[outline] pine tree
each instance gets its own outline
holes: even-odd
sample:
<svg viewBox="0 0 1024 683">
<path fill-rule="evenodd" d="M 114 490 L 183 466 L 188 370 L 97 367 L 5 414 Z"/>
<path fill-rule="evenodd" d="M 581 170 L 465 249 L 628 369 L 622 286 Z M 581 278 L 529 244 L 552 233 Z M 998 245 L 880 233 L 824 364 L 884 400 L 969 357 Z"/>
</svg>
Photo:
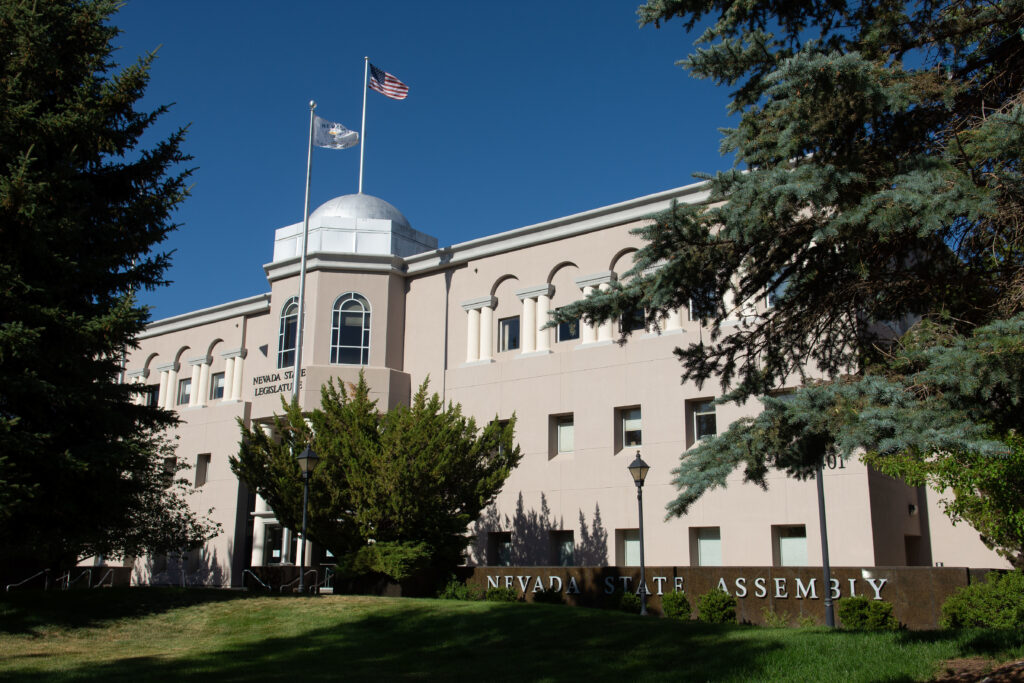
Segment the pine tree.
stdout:
<svg viewBox="0 0 1024 683">
<path fill-rule="evenodd" d="M 710 332 L 698 343 L 679 350 L 684 380 L 720 382 L 727 400 L 742 402 L 779 391 L 794 374 L 805 388 L 787 401 L 764 399 L 766 410 L 759 417 L 736 422 L 727 432 L 686 452 L 675 475 L 680 494 L 669 511 L 680 516 L 705 490 L 722 485 L 735 467 L 744 466 L 747 479 L 764 486 L 771 467 L 807 478 L 826 453 L 863 447 L 879 456 L 914 454 L 919 460 L 934 456 L 939 445 L 980 454 L 997 450 L 1009 431 L 1024 428 L 1020 411 L 994 426 L 1000 407 L 987 402 L 971 413 L 967 427 L 953 430 L 925 399 L 929 392 L 901 370 L 895 341 L 916 319 L 933 319 L 961 342 L 989 323 L 1019 325 L 1024 301 L 1024 96 L 1024 2 L 817 0 L 787 3 L 651 0 L 639 9 L 641 23 L 660 24 L 680 17 L 688 30 L 703 24 L 697 50 L 681 63 L 694 75 L 733 88 L 730 110 L 740 117 L 736 128 L 724 131 L 722 152 L 735 155 L 738 167 L 706 178 L 711 199 L 705 206 L 676 206 L 637 232 L 647 240 L 632 271 L 615 287 L 557 313 L 560 319 L 608 320 L 640 308 L 652 324 L 680 306 L 704 312 Z M 914 444 L 882 439 L 884 432 L 914 436 Z M 774 304 L 766 310 L 760 304 L 770 292 Z"/>
<path fill-rule="evenodd" d="M 459 405 L 444 405 L 438 394 L 429 394 L 427 382 L 419 387 L 409 406 L 402 405 L 380 414 L 362 374 L 351 392 L 330 382 L 321 388 L 321 406 L 304 417 L 296 404 L 281 402 L 286 414 L 273 420 L 277 440 L 257 425 L 250 429 L 241 424 L 242 440 L 238 456 L 230 461 L 234 472 L 268 502 L 278 520 L 291 529 L 301 529 L 303 488 L 296 456 L 309 444 L 320 459 L 309 484 L 308 536 L 328 549 L 354 572 L 377 571 L 401 580 L 418 568 L 433 567 L 447 569 L 456 565 L 470 539 L 466 529 L 493 500 L 520 459 L 520 450 L 513 442 L 515 417 L 505 423 L 493 421 L 479 430 L 474 420 L 463 416 Z"/>
<path fill-rule="evenodd" d="M 87 554 L 133 554 L 198 540 L 215 530 L 187 511 L 161 474 L 166 453 L 159 435 L 174 419 L 162 410 L 135 405 L 132 387 L 118 382 L 124 353 L 149 316 L 132 293 L 162 284 L 169 255 L 152 251 L 174 228 L 170 214 L 185 196 L 188 172 L 175 169 L 188 158 L 181 152 L 182 129 L 145 150 L 138 141 L 165 110 L 139 112 L 134 107 L 145 91 L 152 55 L 115 72 L 112 41 L 119 31 L 108 23 L 118 4 L 112 0 L 70 0 L 46 2 L 0 1 L 0 336 L 0 555 L 7 564 L 65 565 Z"/>
</svg>

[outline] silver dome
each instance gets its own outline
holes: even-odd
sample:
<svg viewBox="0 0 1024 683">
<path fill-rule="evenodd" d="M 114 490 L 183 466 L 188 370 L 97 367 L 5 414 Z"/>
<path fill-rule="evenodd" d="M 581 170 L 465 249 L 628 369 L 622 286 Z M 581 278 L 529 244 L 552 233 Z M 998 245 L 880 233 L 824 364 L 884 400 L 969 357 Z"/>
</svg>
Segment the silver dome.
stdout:
<svg viewBox="0 0 1024 683">
<path fill-rule="evenodd" d="M 334 217 L 384 219 L 392 221 L 393 225 L 398 225 L 412 231 L 411 225 L 402 213 L 390 203 L 372 195 L 360 193 L 341 196 L 330 200 L 320 206 L 310 214 L 310 227 L 320 226 L 325 218 Z"/>
</svg>

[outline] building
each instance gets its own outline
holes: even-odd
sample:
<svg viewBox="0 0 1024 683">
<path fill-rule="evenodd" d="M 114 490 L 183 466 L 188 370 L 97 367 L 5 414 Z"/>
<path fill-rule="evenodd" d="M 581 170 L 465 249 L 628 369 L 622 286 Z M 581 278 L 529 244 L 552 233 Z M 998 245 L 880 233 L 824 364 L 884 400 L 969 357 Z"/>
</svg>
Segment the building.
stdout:
<svg viewBox="0 0 1024 683">
<path fill-rule="evenodd" d="M 638 562 L 636 490 L 626 469 L 637 450 L 652 467 L 645 488 L 647 562 L 652 565 L 820 565 L 816 484 L 774 475 L 768 491 L 743 483 L 738 472 L 727 488 L 706 494 L 685 518 L 663 520 L 664 505 L 676 495 L 670 475 L 682 450 L 758 407 L 714 406 L 714 388 L 680 384 L 681 369 L 672 351 L 706 334 L 685 308 L 670 316 L 659 331 L 636 330 L 626 345 L 617 344 L 616 324 L 543 326 L 547 313 L 615 280 L 629 270 L 640 240 L 629 231 L 674 201 L 696 203 L 708 199 L 704 185 L 696 184 L 443 248 L 431 236 L 415 231 L 397 208 L 371 195 L 346 195 L 329 201 L 311 213 L 306 287 L 301 406 L 319 405 L 319 387 L 330 378 L 353 383 L 361 369 L 383 409 L 408 401 L 412 389 L 430 376 L 431 387 L 481 421 L 518 416 L 517 439 L 524 457 L 495 504 L 475 525 L 470 564 L 628 566 Z M 126 378 L 149 387 L 144 399 L 180 413 L 178 456 L 194 465 L 196 509 L 213 508 L 224 533 L 186 561 L 191 582 L 239 586 L 245 567 L 297 562 L 294 535 L 232 475 L 227 459 L 238 450 L 238 421 L 264 424 L 280 407 L 281 393 L 289 397 L 294 363 L 302 224 L 276 230 L 272 261 L 265 266 L 269 292 L 151 323 L 127 361 Z M 946 565 L 1004 567 L 1007 563 L 982 545 L 972 528 L 950 525 L 933 493 L 905 486 L 854 461 L 837 460 L 824 473 L 832 564 L 837 566 Z M 136 561 L 136 582 L 172 582 L 165 559 Z M 770 300 L 745 305 L 736 315 L 754 314 Z"/>
</svg>

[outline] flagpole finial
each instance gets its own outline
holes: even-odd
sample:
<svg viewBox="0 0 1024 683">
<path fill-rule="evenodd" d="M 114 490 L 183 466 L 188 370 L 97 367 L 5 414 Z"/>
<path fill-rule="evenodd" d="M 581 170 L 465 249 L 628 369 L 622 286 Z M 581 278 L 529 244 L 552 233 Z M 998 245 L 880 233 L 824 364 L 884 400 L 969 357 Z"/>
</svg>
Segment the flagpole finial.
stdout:
<svg viewBox="0 0 1024 683">
<path fill-rule="evenodd" d="M 317 105 L 317 104 L 314 100 L 310 100 L 309 105 L 309 107 L 311 111 L 316 109 Z"/>
</svg>

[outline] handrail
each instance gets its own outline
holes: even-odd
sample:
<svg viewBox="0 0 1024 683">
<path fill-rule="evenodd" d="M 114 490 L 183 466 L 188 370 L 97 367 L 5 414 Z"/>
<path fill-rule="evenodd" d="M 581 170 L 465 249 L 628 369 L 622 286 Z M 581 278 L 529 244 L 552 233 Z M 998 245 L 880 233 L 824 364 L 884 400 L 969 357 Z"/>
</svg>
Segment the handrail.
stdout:
<svg viewBox="0 0 1024 683">
<path fill-rule="evenodd" d="M 12 584 L 7 584 L 5 588 L 5 592 L 9 592 L 12 588 L 16 588 L 42 575 L 47 574 L 51 571 L 47 568 L 36 573 L 24 580 L 20 582 Z"/>
<path fill-rule="evenodd" d="M 311 585 L 314 587 L 316 587 L 317 580 L 319 575 L 317 569 L 309 569 L 303 574 L 302 574 L 294 580 L 286 584 L 283 584 L 280 588 L 280 592 L 285 592 L 285 589 L 288 588 L 297 583 L 302 579 L 309 575 L 310 573 L 314 574 L 314 581 Z"/>
<path fill-rule="evenodd" d="M 317 583 L 315 586 L 318 592 L 321 587 L 334 587 L 328 585 L 332 580 L 335 574 L 335 573 L 330 567 L 324 568 L 324 574 L 322 582 Z"/>
<path fill-rule="evenodd" d="M 92 575 L 92 569 L 87 567 L 79 576 L 72 580 L 70 570 L 63 576 L 60 578 L 64 579 L 64 585 L 63 590 L 69 590 L 72 584 L 76 583 L 84 576 L 88 576 L 89 578 L 88 586 L 91 587 Z"/>
<path fill-rule="evenodd" d="M 109 568 L 106 572 L 99 580 L 96 585 L 90 587 L 95 588 L 101 587 L 108 576 L 111 576 L 110 586 L 113 587 L 113 568 Z"/>
<path fill-rule="evenodd" d="M 245 574 L 249 574 L 251 576 L 264 588 L 268 591 L 272 591 L 272 587 L 265 583 L 253 572 L 249 569 L 243 569 L 243 580 Z"/>
</svg>

